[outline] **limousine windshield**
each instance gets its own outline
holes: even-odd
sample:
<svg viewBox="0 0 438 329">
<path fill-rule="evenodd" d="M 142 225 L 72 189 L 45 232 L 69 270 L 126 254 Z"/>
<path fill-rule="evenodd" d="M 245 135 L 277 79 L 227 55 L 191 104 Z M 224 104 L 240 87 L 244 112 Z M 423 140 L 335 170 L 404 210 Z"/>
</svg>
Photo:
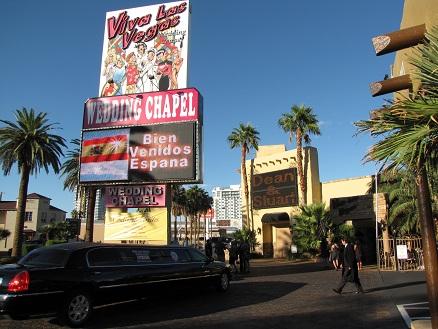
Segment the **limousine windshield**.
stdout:
<svg viewBox="0 0 438 329">
<path fill-rule="evenodd" d="M 41 267 L 64 267 L 68 259 L 68 251 L 60 249 L 52 249 L 40 248 L 32 251 L 28 254 L 18 261 L 18 264 L 26 266 Z"/>
</svg>

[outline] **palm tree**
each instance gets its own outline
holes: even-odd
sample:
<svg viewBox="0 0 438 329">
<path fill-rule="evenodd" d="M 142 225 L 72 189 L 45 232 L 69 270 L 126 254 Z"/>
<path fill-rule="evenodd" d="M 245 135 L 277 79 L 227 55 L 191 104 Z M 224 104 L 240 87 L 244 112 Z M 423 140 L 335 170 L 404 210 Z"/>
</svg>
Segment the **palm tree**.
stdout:
<svg viewBox="0 0 438 329">
<path fill-rule="evenodd" d="M 171 210 L 173 215 L 175 219 L 174 224 L 174 241 L 178 241 L 177 233 L 177 217 L 182 215 L 184 213 L 184 209 L 186 201 L 186 196 L 185 192 L 186 192 L 183 186 L 178 184 L 173 184 L 171 187 L 172 201 Z"/>
<path fill-rule="evenodd" d="M 329 211 L 326 207 L 325 203 L 316 203 L 318 204 L 303 205 L 299 206 L 300 214 L 295 216 L 296 223 L 293 227 L 295 240 L 298 246 L 300 246 L 303 251 L 308 251 L 315 253 L 319 250 L 321 243 L 325 242 L 330 230 L 333 230 Z"/>
<path fill-rule="evenodd" d="M 85 191 L 87 206 L 83 206 L 87 211 L 86 216 L 85 241 L 91 242 L 93 241 L 94 223 L 94 211 L 96 199 L 96 187 L 91 186 L 85 189 L 79 185 L 80 157 L 80 139 L 74 139 L 70 142 L 75 145 L 74 149 L 67 152 L 66 160 L 61 167 L 61 176 L 65 176 L 64 185 L 64 189 L 67 189 L 71 191 L 75 190 L 76 192 L 75 200 L 80 200 L 80 208 L 79 215 L 82 215 L 82 206 L 84 201 L 82 195 Z"/>
<path fill-rule="evenodd" d="M 438 75 L 436 70 L 438 61 L 438 28 L 434 27 L 426 36 L 428 40 L 425 44 L 419 47 L 414 58 L 409 59 L 412 63 L 419 70 L 413 74 L 422 82 L 422 88 L 416 93 L 412 93 L 407 97 L 396 100 L 382 111 L 378 111 L 374 117 L 369 120 L 356 122 L 359 133 L 368 132 L 373 136 L 384 136 L 381 140 L 372 146 L 366 156 L 367 160 L 384 162 L 386 170 L 397 170 L 403 168 L 410 170 L 415 174 L 417 197 L 417 206 L 421 229 L 429 300 L 433 328 L 438 328 L 438 258 L 436 246 L 435 229 L 432 214 L 432 203 L 428 180 L 428 168 L 436 168 L 438 161 Z"/>
<path fill-rule="evenodd" d="M 390 172 L 381 172 L 378 183 L 379 185 L 379 192 L 387 194 L 388 208 L 388 215 L 387 222 L 381 224 L 392 228 L 390 231 L 396 230 L 402 234 L 420 234 L 419 227 L 418 214 L 416 204 L 415 177 L 410 171 L 402 170 L 396 173 Z M 375 193 L 374 182 L 372 182 L 368 193 Z"/>
<path fill-rule="evenodd" d="M 186 215 L 190 218 L 191 223 L 190 232 L 190 240 L 193 244 L 193 235 L 195 242 L 199 241 L 200 230 L 201 228 L 200 222 L 201 216 L 206 214 L 209 209 L 211 209 L 212 204 L 213 200 L 208 194 L 208 192 L 196 185 L 195 185 L 186 190 L 185 197 L 185 210 Z"/>
<path fill-rule="evenodd" d="M 249 219 L 250 215 L 249 206 L 249 194 L 247 177 L 246 168 L 246 156 L 252 148 L 258 151 L 259 137 L 259 132 L 250 124 L 245 125 L 241 123 L 238 128 L 233 129 L 232 133 L 228 137 L 227 139 L 232 149 L 239 147 L 241 148 L 241 173 L 243 178 L 244 190 L 246 205 L 246 212 L 247 218 L 246 225 L 249 225 Z M 254 221 L 251 216 L 251 229 L 254 230 Z"/>
<path fill-rule="evenodd" d="M 301 197 L 300 200 L 300 205 L 307 205 L 307 191 L 306 176 L 303 167 L 303 158 L 302 143 L 303 139 L 306 144 L 311 144 L 310 134 L 319 135 L 321 134 L 316 115 L 312 111 L 311 107 L 293 105 L 289 113 L 284 113 L 278 121 L 279 126 L 287 133 L 289 134 L 289 141 L 291 142 L 295 134 L 296 139 L 297 155 L 297 168 L 300 184 Z"/>
<path fill-rule="evenodd" d="M 9 175 L 13 166 L 17 162 L 18 170 L 21 176 L 20 180 L 17 204 L 16 227 L 15 225 L 12 257 L 20 257 L 22 253 L 23 232 L 25 217 L 26 198 L 27 194 L 29 178 L 31 174 L 37 174 L 43 168 L 48 174 L 50 166 L 56 174 L 60 169 L 60 156 L 63 156 L 62 148 L 65 147 L 65 140 L 60 136 L 50 133 L 57 128 L 54 123 L 49 123 L 47 117 L 47 113 L 41 112 L 37 114 L 31 109 L 23 108 L 15 112 L 16 123 L 2 119 L 1 121 L 7 126 L 0 128 L 0 160 L 4 174 Z"/>
</svg>

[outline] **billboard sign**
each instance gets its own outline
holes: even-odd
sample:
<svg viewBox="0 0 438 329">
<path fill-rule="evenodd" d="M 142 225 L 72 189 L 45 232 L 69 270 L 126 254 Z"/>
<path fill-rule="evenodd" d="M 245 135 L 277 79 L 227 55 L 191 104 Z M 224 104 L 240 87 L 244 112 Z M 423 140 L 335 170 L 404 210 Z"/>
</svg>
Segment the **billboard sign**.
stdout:
<svg viewBox="0 0 438 329">
<path fill-rule="evenodd" d="M 161 92 L 144 93 L 133 95 L 125 95 L 108 97 L 92 98 L 87 100 L 84 107 L 83 124 L 83 130 L 102 128 L 108 128 L 120 126 L 126 126 L 147 125 L 161 123 L 189 121 L 196 121 L 200 119 L 200 112 L 202 104 L 202 97 L 195 88 L 190 88 Z"/>
<path fill-rule="evenodd" d="M 107 186 L 105 189 L 105 204 L 106 208 L 134 208 L 157 207 L 165 207 L 165 185 L 128 185 L 126 186 Z"/>
<path fill-rule="evenodd" d="M 298 204 L 297 168 L 290 168 L 288 169 L 253 175 L 251 187 L 252 193 L 252 201 L 254 209 L 264 209 L 297 206 Z"/>
<path fill-rule="evenodd" d="M 167 208 L 151 208 L 149 212 L 142 213 L 138 212 L 123 212 L 110 210 L 106 212 L 105 218 L 104 241 L 108 243 L 119 243 L 142 244 L 155 244 L 160 245 L 167 244 L 168 231 L 167 220 Z"/>
<path fill-rule="evenodd" d="M 179 182 L 196 183 L 201 181 L 200 144 L 201 126 L 195 122 L 174 123 L 103 130 L 83 131 L 82 136 L 82 146 L 80 162 L 80 184 L 102 185 L 98 182 L 117 183 Z"/>
<path fill-rule="evenodd" d="M 163 91 L 187 87 L 187 74 L 189 27 L 189 1 L 179 1 L 174 2 L 107 12 L 106 16 L 99 91 L 99 96 L 109 96 L 158 91 Z"/>
</svg>

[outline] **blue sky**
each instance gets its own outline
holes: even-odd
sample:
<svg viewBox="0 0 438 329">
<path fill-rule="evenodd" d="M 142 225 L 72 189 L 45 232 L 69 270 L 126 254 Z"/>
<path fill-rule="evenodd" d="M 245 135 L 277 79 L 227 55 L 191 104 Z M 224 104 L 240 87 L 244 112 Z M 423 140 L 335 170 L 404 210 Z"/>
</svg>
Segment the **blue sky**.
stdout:
<svg viewBox="0 0 438 329">
<path fill-rule="evenodd" d="M 295 147 L 277 124 L 282 113 L 288 112 L 293 104 L 304 104 L 313 108 L 320 122 L 322 135 L 312 138 L 312 145 L 318 148 L 321 181 L 374 174 L 376 168 L 374 164 L 363 164 L 362 157 L 374 141 L 368 135 L 354 136 L 356 130 L 352 122 L 367 118 L 370 110 L 380 107 L 384 102 L 384 97 L 371 98 L 368 83 L 384 79 L 394 58 L 393 54 L 376 57 L 371 42 L 371 37 L 399 29 L 403 5 L 403 0 L 374 0 L 360 1 L 342 0 L 324 1 L 320 0 L 294 1 L 192 0 L 189 70 L 189 86 L 197 88 L 204 98 L 204 187 L 209 193 L 214 186 L 226 186 L 240 183 L 238 172 L 241 151 L 229 149 L 226 138 L 239 123 L 251 123 L 260 131 L 261 145 L 285 144 L 289 150 Z M 13 111 L 25 107 L 48 113 L 49 121 L 59 123 L 60 133 L 67 141 L 80 137 L 83 104 L 87 98 L 98 96 L 98 89 L 106 12 L 160 3 L 159 1 L 109 0 L 42 1 L 7 0 L 1 1 L 0 40 L 1 44 L 0 119 L 13 120 Z M 61 178 L 52 172 L 47 175 L 43 170 L 38 176 L 30 178 L 29 193 L 35 192 L 52 198 L 51 204 L 68 212 L 73 209 L 73 193 L 63 190 Z M 15 169 L 10 176 L 0 176 L 0 192 L 4 192 L 3 200 L 15 200 L 18 193 L 19 177 Z"/>
</svg>

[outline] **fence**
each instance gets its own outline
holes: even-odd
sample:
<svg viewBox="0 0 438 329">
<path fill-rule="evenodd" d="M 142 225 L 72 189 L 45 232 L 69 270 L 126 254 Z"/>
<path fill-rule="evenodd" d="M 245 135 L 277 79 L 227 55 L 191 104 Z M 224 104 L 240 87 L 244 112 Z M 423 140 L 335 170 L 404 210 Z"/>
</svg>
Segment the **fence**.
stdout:
<svg viewBox="0 0 438 329">
<path fill-rule="evenodd" d="M 378 262 L 380 270 L 389 270 L 412 271 L 420 271 L 424 270 L 422 243 L 421 238 L 399 238 L 395 239 L 378 239 Z"/>
</svg>

